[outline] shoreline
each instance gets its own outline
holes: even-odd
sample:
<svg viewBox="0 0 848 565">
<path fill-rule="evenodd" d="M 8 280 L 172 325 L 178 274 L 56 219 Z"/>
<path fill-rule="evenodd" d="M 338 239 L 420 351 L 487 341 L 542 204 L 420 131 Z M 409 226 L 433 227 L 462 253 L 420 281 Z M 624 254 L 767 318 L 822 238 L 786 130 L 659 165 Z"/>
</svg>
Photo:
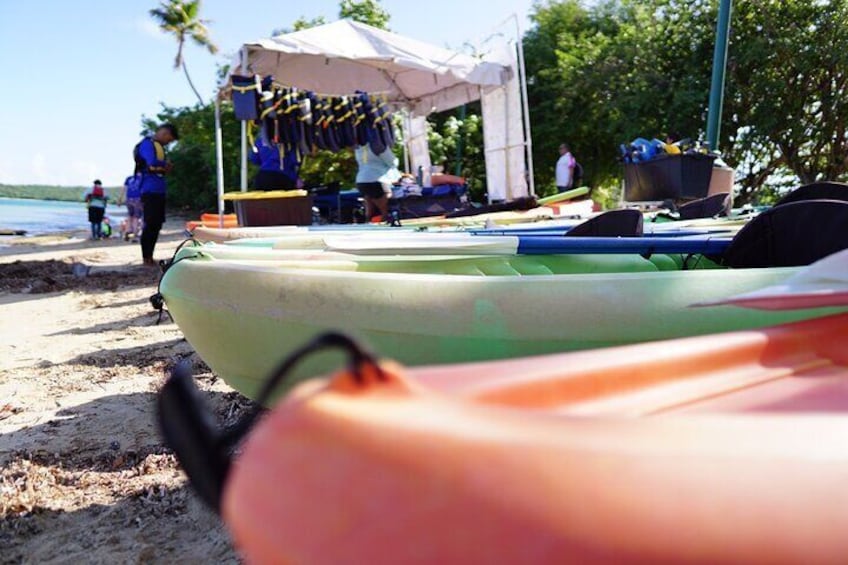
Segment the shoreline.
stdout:
<svg viewBox="0 0 848 565">
<path fill-rule="evenodd" d="M 162 443 L 156 422 L 155 397 L 169 370 L 178 359 L 191 359 L 197 383 L 222 421 L 234 420 L 251 404 L 212 374 L 167 316 L 157 325 L 158 314 L 148 303 L 158 284 L 160 270 L 142 266 L 139 245 L 116 237 L 92 242 L 83 230 L 57 235 L 13 237 L 0 248 L 0 311 L 4 319 L 0 344 L 0 547 L 4 547 L 1 563 L 34 562 L 240 562 L 219 519 L 195 496 L 173 455 Z M 167 221 L 156 249 L 156 260 L 170 258 L 183 236 L 184 218 L 173 216 Z"/>
</svg>

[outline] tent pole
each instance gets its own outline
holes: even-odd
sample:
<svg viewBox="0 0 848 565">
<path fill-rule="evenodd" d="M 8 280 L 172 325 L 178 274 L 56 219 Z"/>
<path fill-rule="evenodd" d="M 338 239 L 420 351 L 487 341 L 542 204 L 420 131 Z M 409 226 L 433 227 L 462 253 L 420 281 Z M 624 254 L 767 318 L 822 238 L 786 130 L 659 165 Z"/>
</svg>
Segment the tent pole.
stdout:
<svg viewBox="0 0 848 565">
<path fill-rule="evenodd" d="M 490 205 L 492 204 L 493 200 L 490 189 L 488 185 L 489 172 L 488 163 L 486 163 L 486 175 L 487 185 L 486 190 L 487 200 L 487 204 Z M 483 110 L 483 87 L 478 85 L 479 98 L 481 102 L 481 114 Z M 485 146 L 485 122 L 484 125 L 484 156 L 486 155 Z"/>
<path fill-rule="evenodd" d="M 241 138 L 240 183 L 241 192 L 247 191 L 247 150 L 248 152 L 247 143 L 247 124 L 245 121 L 241 121 Z"/>
<path fill-rule="evenodd" d="M 223 163 L 222 138 L 222 132 L 220 110 L 220 97 L 216 94 L 214 107 L 215 113 L 215 143 L 216 165 L 216 177 L 219 223 L 220 228 L 224 228 L 224 202 L 223 198 L 224 192 Z"/>
<path fill-rule="evenodd" d="M 240 159 L 240 188 L 242 192 L 247 191 L 247 159 L 248 155 L 247 140 L 247 122 L 241 121 L 241 150 Z M 244 46 L 241 51 L 241 73 L 247 75 L 247 58 L 248 54 L 247 50 Z"/>
<path fill-rule="evenodd" d="M 729 26 L 732 0 L 721 0 L 719 10 L 714 53 L 712 79 L 709 101 L 707 132 L 707 139 L 711 151 L 716 151 L 718 146 L 723 100 L 728 41 L 729 37 Z"/>
<path fill-rule="evenodd" d="M 462 161 L 464 149 L 463 144 L 463 137 L 460 133 L 456 148 L 454 173 L 457 177 L 462 175 Z M 459 119 L 463 124 L 464 128 L 466 117 L 466 104 L 463 104 L 459 110 Z"/>
<path fill-rule="evenodd" d="M 535 186 L 532 145 L 532 138 L 530 122 L 529 104 L 528 99 L 526 81 L 526 72 L 524 55 L 520 24 L 517 14 L 513 14 L 516 30 L 516 37 L 520 78 L 524 123 L 526 135 L 526 156 L 529 178 L 527 179 L 531 196 L 536 196 Z"/>
<path fill-rule="evenodd" d="M 404 109 L 403 114 L 403 121 L 402 119 L 404 134 L 403 154 L 404 162 L 405 173 L 410 174 L 411 164 L 410 165 L 411 153 L 411 142 L 412 132 L 411 117 L 408 111 Z"/>
<path fill-rule="evenodd" d="M 509 98 L 506 85 L 500 87 L 504 93 L 504 136 L 505 142 L 503 152 L 506 185 L 505 190 L 506 201 L 510 201 L 516 198 L 513 189 L 510 162 L 510 155 L 512 144 L 510 137 L 510 125 Z"/>
</svg>

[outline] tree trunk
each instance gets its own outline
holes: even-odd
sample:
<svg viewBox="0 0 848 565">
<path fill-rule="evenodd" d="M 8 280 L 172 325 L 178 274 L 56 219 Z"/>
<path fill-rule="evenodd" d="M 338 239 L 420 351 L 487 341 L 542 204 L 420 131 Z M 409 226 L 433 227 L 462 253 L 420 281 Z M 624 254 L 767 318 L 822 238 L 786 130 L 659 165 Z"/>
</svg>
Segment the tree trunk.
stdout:
<svg viewBox="0 0 848 565">
<path fill-rule="evenodd" d="M 195 87 L 191 79 L 184 59 L 183 59 L 182 63 L 182 67 L 187 80 L 190 86 L 197 98 L 200 105 L 203 106 L 204 102 L 201 96 Z"/>
</svg>

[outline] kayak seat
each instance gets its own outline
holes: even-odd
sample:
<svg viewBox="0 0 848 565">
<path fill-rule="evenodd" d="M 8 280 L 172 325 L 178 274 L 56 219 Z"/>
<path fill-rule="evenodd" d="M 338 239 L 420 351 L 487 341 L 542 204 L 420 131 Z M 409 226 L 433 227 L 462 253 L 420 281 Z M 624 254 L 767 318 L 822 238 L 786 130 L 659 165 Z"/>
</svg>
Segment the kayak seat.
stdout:
<svg viewBox="0 0 848 565">
<path fill-rule="evenodd" d="M 730 193 L 719 193 L 687 203 L 679 207 L 678 210 L 680 220 L 686 220 L 702 218 L 710 218 L 722 215 L 727 215 L 730 201 Z"/>
<path fill-rule="evenodd" d="M 313 194 L 317 196 L 326 195 L 338 195 L 340 192 L 340 182 L 334 181 L 321 186 L 312 187 L 310 190 Z"/>
<path fill-rule="evenodd" d="M 508 211 L 521 211 L 528 210 L 538 207 L 536 197 L 531 197 L 521 197 L 508 202 L 503 202 L 460 210 L 445 214 L 445 218 L 456 218 L 477 215 L 485 213 L 490 213 Z"/>
<path fill-rule="evenodd" d="M 848 247 L 848 202 L 835 200 L 810 200 L 789 203 L 774 207 L 758 215 L 739 231 L 721 257 L 721 263 L 732 268 L 755 268 L 805 266 Z"/>
<path fill-rule="evenodd" d="M 588 220 L 572 228 L 565 233 L 566 237 L 572 236 L 593 237 L 639 237 L 643 235 L 643 214 L 637 209 L 620 209 L 606 212 Z"/>
<path fill-rule="evenodd" d="M 839 182 L 826 181 L 808 184 L 800 187 L 792 191 L 779 200 L 774 206 L 775 207 L 794 202 L 810 200 L 820 200 L 824 199 L 831 200 L 848 201 L 848 184 Z"/>
</svg>

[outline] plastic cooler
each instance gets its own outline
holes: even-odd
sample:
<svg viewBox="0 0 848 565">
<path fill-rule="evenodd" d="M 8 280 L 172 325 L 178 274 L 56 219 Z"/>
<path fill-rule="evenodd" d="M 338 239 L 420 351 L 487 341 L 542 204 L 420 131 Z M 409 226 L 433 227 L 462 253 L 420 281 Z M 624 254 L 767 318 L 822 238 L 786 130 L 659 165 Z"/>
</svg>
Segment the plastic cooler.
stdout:
<svg viewBox="0 0 848 565">
<path fill-rule="evenodd" d="M 699 199 L 708 195 L 713 169 L 714 155 L 694 154 L 684 154 L 682 155 L 663 155 L 644 162 L 625 164 L 625 183 L 624 200 L 629 201 L 660 201 L 668 199 L 677 200 Z"/>
<path fill-rule="evenodd" d="M 312 225 L 312 197 L 305 191 L 299 190 L 283 191 L 232 193 L 225 194 L 225 199 L 232 201 L 239 225 L 248 227 L 286 225 Z"/>
</svg>

